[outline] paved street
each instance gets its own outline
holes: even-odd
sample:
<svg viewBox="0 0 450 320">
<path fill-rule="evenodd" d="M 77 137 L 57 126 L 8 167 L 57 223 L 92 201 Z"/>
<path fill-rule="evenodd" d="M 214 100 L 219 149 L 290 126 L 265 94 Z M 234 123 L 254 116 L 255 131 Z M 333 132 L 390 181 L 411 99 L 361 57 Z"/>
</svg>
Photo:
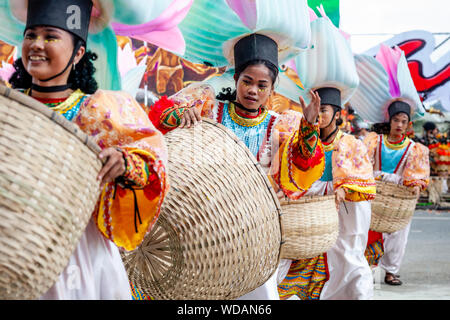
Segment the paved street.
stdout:
<svg viewBox="0 0 450 320">
<path fill-rule="evenodd" d="M 417 210 L 413 218 L 405 255 L 400 272 L 401 278 L 403 285 L 399 286 L 392 286 L 384 284 L 384 271 L 379 272 L 375 271 L 375 277 L 376 279 L 374 296 L 374 300 L 450 300 L 450 211 L 439 211 Z"/>
</svg>

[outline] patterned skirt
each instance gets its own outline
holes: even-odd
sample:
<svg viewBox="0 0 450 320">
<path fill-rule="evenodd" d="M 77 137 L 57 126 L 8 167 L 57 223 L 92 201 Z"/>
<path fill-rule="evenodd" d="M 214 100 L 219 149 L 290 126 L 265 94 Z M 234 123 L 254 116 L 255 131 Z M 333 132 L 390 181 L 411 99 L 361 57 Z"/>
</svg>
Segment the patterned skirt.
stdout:
<svg viewBox="0 0 450 320">
<path fill-rule="evenodd" d="M 130 284 L 132 296 L 133 300 L 154 300 L 153 298 L 143 293 L 137 288 L 134 285 L 130 280 Z"/>
<path fill-rule="evenodd" d="M 292 261 L 289 271 L 285 278 L 278 286 L 278 290 L 280 297 L 280 299 L 285 300 L 295 295 L 302 300 L 319 300 L 321 292 L 326 282 L 329 278 L 326 255 L 325 253 L 316 257 L 309 259 L 296 260 Z"/>
<path fill-rule="evenodd" d="M 381 257 L 383 256 L 384 252 L 383 240 L 382 235 L 381 233 L 375 232 L 370 230 L 369 233 L 368 241 L 366 249 L 364 254 L 368 262 L 369 266 L 377 266 Z"/>
</svg>

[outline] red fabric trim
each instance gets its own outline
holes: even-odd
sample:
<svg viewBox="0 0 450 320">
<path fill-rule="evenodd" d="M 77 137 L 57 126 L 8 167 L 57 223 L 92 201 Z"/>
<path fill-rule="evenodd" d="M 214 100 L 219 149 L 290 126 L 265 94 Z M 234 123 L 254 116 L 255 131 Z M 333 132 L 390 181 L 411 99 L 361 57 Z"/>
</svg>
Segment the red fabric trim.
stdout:
<svg viewBox="0 0 450 320">
<path fill-rule="evenodd" d="M 324 152 L 323 152 L 322 148 L 316 146 L 315 153 L 311 158 L 306 159 L 301 155 L 299 146 L 296 146 L 293 151 L 293 162 L 296 166 L 298 168 L 301 170 L 305 171 L 310 168 L 314 167 L 319 164 L 320 164 L 321 160 L 324 156 Z"/>
<path fill-rule="evenodd" d="M 106 233 L 109 239 L 113 239 L 110 214 L 110 206 L 109 202 L 112 196 L 113 196 L 113 192 L 115 187 L 119 188 L 119 185 L 115 186 L 111 184 L 107 186 L 107 187 L 104 198 L 104 212 L 103 210 L 104 217 L 104 221 L 106 224 Z"/>
<path fill-rule="evenodd" d="M 403 162 L 404 158 L 406 155 L 408 151 L 410 146 L 411 146 L 411 140 L 405 150 L 405 151 L 397 165 L 395 170 L 394 171 L 395 174 L 397 172 L 399 168 L 401 163 Z"/>
<path fill-rule="evenodd" d="M 398 141 L 392 142 L 389 141 L 390 144 L 398 144 L 404 140 L 405 139 L 405 135 L 402 135 L 402 136 Z"/>
<path fill-rule="evenodd" d="M 326 252 L 323 254 L 324 258 L 325 269 L 326 275 L 326 281 L 328 281 L 330 276 L 328 265 L 327 258 L 327 254 Z"/>
<path fill-rule="evenodd" d="M 245 114 L 237 110 L 237 108 L 235 108 L 235 110 L 236 114 L 240 116 L 241 117 L 251 119 L 257 118 L 261 113 L 263 109 L 261 107 L 258 111 L 257 115 L 254 116 Z"/>
<path fill-rule="evenodd" d="M 223 113 L 224 108 L 224 104 L 223 102 L 219 102 L 218 107 L 217 117 L 216 121 L 219 123 L 222 123 Z"/>
<path fill-rule="evenodd" d="M 368 239 L 366 247 L 379 240 L 382 240 L 382 233 L 369 230 L 368 235 Z"/>
<path fill-rule="evenodd" d="M 44 98 L 32 97 L 42 103 L 61 103 L 65 101 L 69 97 L 65 98 Z"/>
<path fill-rule="evenodd" d="M 261 155 L 265 148 L 267 144 L 268 144 L 272 134 L 272 131 L 274 123 L 277 118 L 276 116 L 271 116 L 271 118 L 269 121 L 268 127 L 267 128 L 266 135 L 260 148 L 257 155 L 257 160 L 259 163 Z M 270 165 L 269 166 L 270 168 Z"/>
<path fill-rule="evenodd" d="M 379 156 L 379 168 L 378 168 L 381 172 L 382 168 L 382 164 L 381 160 L 382 162 L 381 153 L 382 149 L 383 137 L 381 134 L 379 137 L 378 158 Z"/>
</svg>

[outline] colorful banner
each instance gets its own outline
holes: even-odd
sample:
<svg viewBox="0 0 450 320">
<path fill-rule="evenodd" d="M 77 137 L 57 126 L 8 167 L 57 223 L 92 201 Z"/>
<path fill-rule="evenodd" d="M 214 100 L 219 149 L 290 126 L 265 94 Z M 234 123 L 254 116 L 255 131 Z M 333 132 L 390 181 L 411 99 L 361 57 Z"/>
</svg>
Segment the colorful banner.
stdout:
<svg viewBox="0 0 450 320">
<path fill-rule="evenodd" d="M 433 34 L 427 31 L 419 30 L 414 31 L 410 31 L 399 34 L 388 40 L 382 43 L 392 47 L 397 46 L 405 52 L 405 56 L 408 62 L 408 66 L 415 86 L 419 94 L 424 105 L 431 104 L 438 105 L 445 112 L 450 112 L 450 51 L 442 56 L 436 61 L 432 61 L 431 55 L 435 49 L 435 40 Z M 375 55 L 378 50 L 379 44 L 364 53 Z"/>
</svg>

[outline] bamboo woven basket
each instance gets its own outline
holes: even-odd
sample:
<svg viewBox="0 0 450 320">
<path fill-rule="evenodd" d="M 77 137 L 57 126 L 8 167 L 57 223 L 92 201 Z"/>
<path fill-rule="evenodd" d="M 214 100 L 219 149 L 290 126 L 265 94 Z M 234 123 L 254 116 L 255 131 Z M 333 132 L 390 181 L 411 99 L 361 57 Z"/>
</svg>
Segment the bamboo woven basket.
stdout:
<svg viewBox="0 0 450 320">
<path fill-rule="evenodd" d="M 335 204 L 335 195 L 329 195 L 327 196 L 314 196 L 304 197 L 298 200 L 294 201 L 287 199 L 281 201 L 282 214 L 281 219 L 282 242 L 280 255 L 282 259 L 286 259 L 297 260 L 315 257 L 329 250 L 336 242 L 339 232 L 339 219 Z"/>
<path fill-rule="evenodd" d="M 380 181 L 376 180 L 376 195 L 371 205 L 372 211 L 370 229 L 377 232 L 388 233 L 392 233 L 405 228 L 412 218 L 416 207 L 417 198 L 408 187 L 388 182 Z"/>
<path fill-rule="evenodd" d="M 275 271 L 278 265 L 281 238 L 279 218 L 280 208 L 278 200 L 265 174 L 257 161 L 244 144 L 228 129 L 220 124 L 204 119 L 201 125 L 188 129 L 176 129 L 165 136 L 169 154 L 169 176 L 171 188 L 164 200 L 157 223 L 138 249 L 122 255 L 130 280 L 143 293 L 157 299 L 183 299 L 190 300 L 203 299 L 233 299 L 241 296 L 264 284 Z"/>
<path fill-rule="evenodd" d="M 56 281 L 66 266 L 94 210 L 100 191 L 96 176 L 102 166 L 96 155 L 99 149 L 77 126 L 30 97 L 4 86 L 0 86 L 0 152 L 1 156 L 0 175 L 0 299 L 35 299 L 44 294 Z"/>
</svg>

